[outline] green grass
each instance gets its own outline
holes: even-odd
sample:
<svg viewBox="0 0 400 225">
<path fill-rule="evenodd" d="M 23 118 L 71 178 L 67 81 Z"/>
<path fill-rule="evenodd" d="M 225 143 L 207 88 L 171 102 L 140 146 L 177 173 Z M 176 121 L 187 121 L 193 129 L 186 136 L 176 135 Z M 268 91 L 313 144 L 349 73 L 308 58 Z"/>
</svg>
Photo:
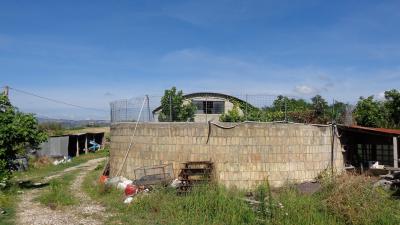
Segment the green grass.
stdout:
<svg viewBox="0 0 400 225">
<path fill-rule="evenodd" d="M 84 190 L 94 199 L 106 205 L 107 209 L 113 216 L 109 218 L 107 224 L 194 224 L 238 224 L 255 224 L 256 220 L 256 216 L 250 207 L 244 201 L 239 199 L 239 192 L 228 190 L 222 187 L 216 185 L 212 185 L 199 188 L 187 196 L 177 196 L 175 189 L 161 188 L 157 188 L 148 195 L 143 194 L 136 197 L 133 204 L 127 205 L 123 203 L 123 193 L 117 189 L 106 190 L 97 183 L 101 170 L 91 172 L 85 179 L 83 185 Z"/>
<path fill-rule="evenodd" d="M 72 194 L 70 189 L 71 183 L 74 179 L 77 173 L 69 173 L 59 178 L 53 179 L 49 182 L 49 185 L 35 200 L 39 201 L 40 203 L 53 209 L 58 208 L 64 206 L 73 205 L 77 203 L 78 201 Z"/>
<path fill-rule="evenodd" d="M 72 167 L 86 162 L 92 159 L 94 159 L 108 156 L 109 152 L 108 149 L 104 149 L 93 153 L 84 154 L 77 157 L 72 158 L 71 162 L 63 164 L 60 164 L 56 166 L 51 164 L 43 166 L 38 168 L 34 168 L 30 167 L 27 171 L 21 172 L 17 172 L 13 174 L 13 181 L 15 182 L 21 180 L 39 180 L 43 178 L 44 177 L 54 174 L 70 167 Z"/>
<path fill-rule="evenodd" d="M 98 169 L 89 173 L 84 182 L 83 188 L 92 198 L 104 204 L 113 216 L 108 218 L 108 224 L 212 224 L 289 225 L 293 224 L 300 225 L 339 225 L 400 224 L 400 201 L 392 199 L 389 192 L 377 188 L 373 188 L 371 179 L 363 176 L 351 176 L 345 175 L 340 177 L 333 182 L 326 182 L 320 191 L 311 195 L 301 194 L 291 185 L 274 191 L 272 195 L 266 184 L 255 190 L 257 200 L 263 203 L 254 209 L 241 200 L 244 196 L 241 191 L 227 189 L 217 185 L 210 185 L 196 189 L 190 194 L 186 196 L 177 196 L 174 190 L 162 188 L 158 188 L 149 194 L 136 196 L 133 203 L 129 205 L 123 204 L 123 192 L 116 190 L 107 190 L 97 182 L 101 171 L 101 166 Z"/>
<path fill-rule="evenodd" d="M 269 224 L 291 225 L 294 224 L 323 224 L 330 225 L 345 224 L 343 220 L 339 217 L 335 215 L 330 213 L 328 209 L 321 203 L 321 199 L 314 195 L 304 195 L 299 193 L 296 189 L 289 187 L 282 190 L 275 196 L 274 203 L 274 209 L 273 216 Z"/>
<path fill-rule="evenodd" d="M 0 215 L 0 224 L 10 225 L 15 223 L 15 214 L 17 203 L 19 199 L 18 191 L 26 191 L 21 187 L 19 187 L 18 182 L 23 181 L 33 181 L 31 182 L 40 181 L 44 177 L 52 175 L 62 171 L 67 168 L 81 164 L 88 161 L 92 159 L 108 156 L 108 148 L 94 153 L 90 153 L 86 155 L 82 155 L 79 157 L 73 158 L 70 163 L 63 164 L 55 166 L 51 164 L 43 166 L 39 168 L 35 168 L 29 167 L 28 171 L 22 172 L 18 172 L 14 173 L 11 182 L 10 186 L 5 189 L 0 189 L 0 208 L 5 209 L 6 213 L 5 215 Z M 57 188 L 57 184 L 53 184 L 53 188 Z M 69 199 L 64 202 L 70 201 Z"/>
<path fill-rule="evenodd" d="M 0 224 L 5 225 L 10 225 L 14 224 L 15 220 L 15 212 L 18 196 L 18 190 L 16 187 L 12 186 L 13 187 L 9 187 L 5 190 L 1 190 L 0 193 L 0 208 L 1 208 L 6 211 L 6 213 L 2 215 L 0 213 Z"/>
</svg>

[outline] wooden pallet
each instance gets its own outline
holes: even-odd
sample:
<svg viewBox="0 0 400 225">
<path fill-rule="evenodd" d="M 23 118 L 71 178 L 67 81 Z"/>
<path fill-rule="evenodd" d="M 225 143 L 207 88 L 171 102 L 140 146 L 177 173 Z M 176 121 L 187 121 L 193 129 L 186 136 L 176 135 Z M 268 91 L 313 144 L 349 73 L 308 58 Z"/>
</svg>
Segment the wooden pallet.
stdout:
<svg viewBox="0 0 400 225">
<path fill-rule="evenodd" d="M 194 186 L 202 185 L 210 182 L 212 179 L 213 163 L 210 161 L 188 161 L 190 162 L 183 163 L 183 165 L 181 171 L 179 175 L 179 180 L 181 181 L 181 185 L 178 189 L 178 193 L 186 193 L 190 191 Z"/>
</svg>

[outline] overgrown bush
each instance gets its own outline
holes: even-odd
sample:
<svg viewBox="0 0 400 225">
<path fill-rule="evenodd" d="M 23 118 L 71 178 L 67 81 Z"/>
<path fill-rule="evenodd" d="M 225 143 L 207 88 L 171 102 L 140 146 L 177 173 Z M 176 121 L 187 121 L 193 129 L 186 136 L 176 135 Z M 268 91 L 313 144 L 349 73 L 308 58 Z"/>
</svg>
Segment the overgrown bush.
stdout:
<svg viewBox="0 0 400 225">
<path fill-rule="evenodd" d="M 27 147 L 33 148 L 37 148 L 41 142 L 44 142 L 47 138 L 45 133 L 39 129 L 37 119 L 33 115 L 21 113 L 16 108 L 12 106 L 6 95 L 0 95 L 0 182 L 7 179 L 11 176 L 12 162 L 18 153 L 23 153 Z"/>
<path fill-rule="evenodd" d="M 220 122 L 232 122 L 253 121 L 265 122 L 280 121 L 286 120 L 291 122 L 306 123 L 316 123 L 325 124 L 335 119 L 339 124 L 344 122 L 344 115 L 347 105 L 341 102 L 335 102 L 329 105 L 319 94 L 312 98 L 310 103 L 302 99 L 289 98 L 281 95 L 278 95 L 271 106 L 266 106 L 258 108 L 246 102 L 233 99 L 230 100 L 234 105 L 233 109 L 220 116 Z"/>
<path fill-rule="evenodd" d="M 219 120 L 222 122 L 241 122 L 245 120 L 245 119 L 241 113 L 238 104 L 234 104 L 233 108 L 227 112 L 227 113 L 220 116 Z"/>
<path fill-rule="evenodd" d="M 373 187 L 373 183 L 371 177 L 356 175 L 350 175 L 347 174 L 340 176 L 330 182 L 326 182 L 320 196 L 326 206 L 330 212 L 341 218 L 348 224 L 358 225 L 391 224 L 400 224 L 400 216 L 398 213 L 400 210 L 400 202 L 390 198 L 390 194 L 386 191 L 378 187 L 378 188 Z"/>
</svg>

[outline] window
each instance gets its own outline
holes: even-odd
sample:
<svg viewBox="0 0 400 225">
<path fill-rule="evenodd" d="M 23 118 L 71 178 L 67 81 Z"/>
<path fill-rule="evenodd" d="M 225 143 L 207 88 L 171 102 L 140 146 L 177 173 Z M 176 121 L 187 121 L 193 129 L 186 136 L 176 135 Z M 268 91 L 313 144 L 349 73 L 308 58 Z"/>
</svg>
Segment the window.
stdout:
<svg viewBox="0 0 400 225">
<path fill-rule="evenodd" d="M 386 165 L 393 165 L 393 146 L 391 145 L 382 145 L 376 144 L 378 145 L 373 146 L 370 144 L 358 144 L 357 147 L 357 151 L 362 161 L 366 162 L 369 161 L 379 161 L 379 164 Z"/>
<path fill-rule="evenodd" d="M 393 163 L 393 146 L 391 145 L 376 145 L 376 154 L 377 162 L 378 160 L 381 164 L 388 165 L 392 165 Z"/>
<path fill-rule="evenodd" d="M 224 101 L 204 101 L 194 100 L 193 103 L 196 107 L 197 108 L 196 113 L 197 114 L 223 114 L 225 109 L 224 108 Z"/>
</svg>

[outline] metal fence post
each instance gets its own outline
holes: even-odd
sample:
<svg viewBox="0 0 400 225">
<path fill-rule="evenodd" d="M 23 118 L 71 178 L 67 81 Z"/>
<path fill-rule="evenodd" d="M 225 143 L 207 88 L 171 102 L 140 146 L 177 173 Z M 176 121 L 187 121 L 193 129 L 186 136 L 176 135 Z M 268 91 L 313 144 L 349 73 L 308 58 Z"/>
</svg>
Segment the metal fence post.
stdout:
<svg viewBox="0 0 400 225">
<path fill-rule="evenodd" d="M 246 101 L 245 114 L 245 119 L 247 122 L 248 118 L 248 97 L 247 93 L 245 97 Z"/>
<path fill-rule="evenodd" d="M 336 120 L 335 111 L 335 99 L 333 99 L 332 108 L 332 119 L 331 117 L 332 121 L 332 124 L 334 124 Z"/>
<path fill-rule="evenodd" d="M 125 100 L 125 114 L 126 112 L 125 117 L 125 121 L 128 121 L 128 100 Z"/>
<path fill-rule="evenodd" d="M 170 111 L 169 109 L 170 113 L 169 111 L 170 115 L 170 122 L 172 122 L 172 95 L 169 96 L 169 101 Z"/>
<path fill-rule="evenodd" d="M 114 111 L 114 107 L 112 103 L 110 105 L 110 122 L 113 123 L 114 121 L 114 115 L 113 117 Z"/>
<path fill-rule="evenodd" d="M 285 99 L 284 102 L 285 116 L 285 122 L 288 122 L 287 115 L 287 98 L 283 98 Z"/>
<path fill-rule="evenodd" d="M 149 97 L 150 96 L 146 95 L 147 106 L 148 112 L 148 122 L 152 121 L 151 120 L 151 114 L 150 110 Z"/>
<path fill-rule="evenodd" d="M 205 104 L 205 114 L 206 116 L 205 121 L 207 124 L 208 120 L 208 115 L 207 117 L 208 111 L 208 95 L 206 95 L 205 101 L 206 99 Z"/>
</svg>

